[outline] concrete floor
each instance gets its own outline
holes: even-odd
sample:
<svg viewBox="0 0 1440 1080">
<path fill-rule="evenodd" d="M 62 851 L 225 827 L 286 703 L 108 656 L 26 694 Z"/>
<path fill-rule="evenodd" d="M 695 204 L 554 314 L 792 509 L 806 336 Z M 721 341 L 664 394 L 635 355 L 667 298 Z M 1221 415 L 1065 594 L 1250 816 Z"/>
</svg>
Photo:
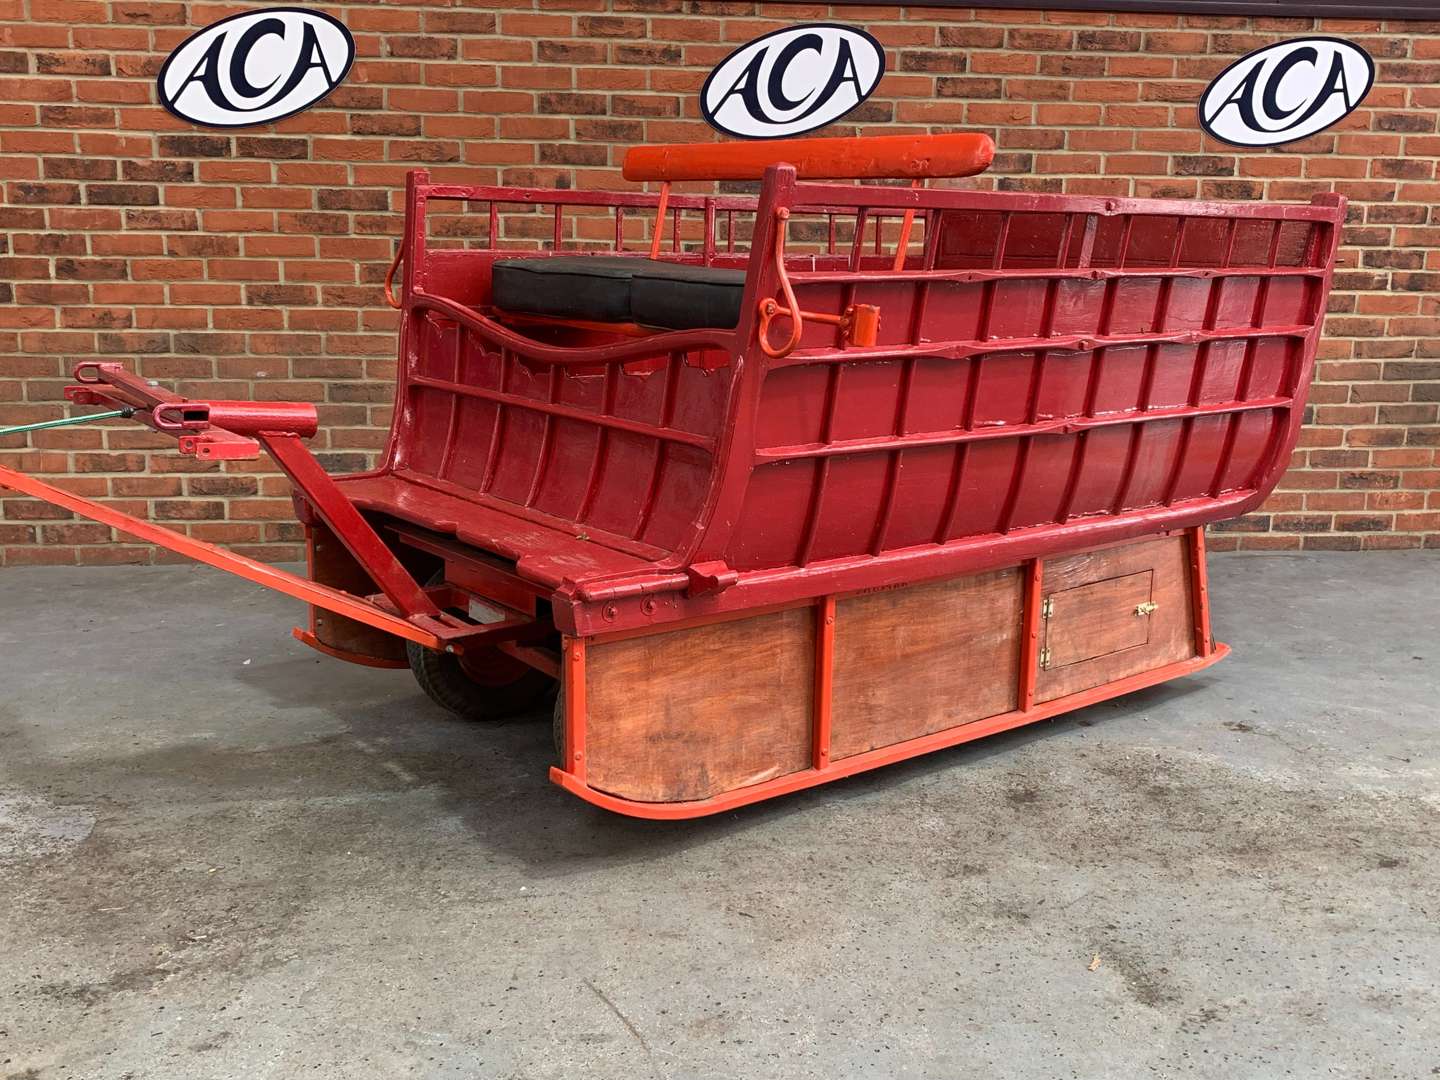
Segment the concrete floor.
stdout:
<svg viewBox="0 0 1440 1080">
<path fill-rule="evenodd" d="M 1057 720 L 712 820 L 675 824 L 638 823 L 594 810 L 548 784 L 549 723 L 475 727 L 449 719 L 420 696 L 408 674 L 357 669 L 314 655 L 287 637 L 299 605 L 203 568 L 10 569 L 0 577 L 0 1074 L 28 1080 L 332 1077 L 675 1078 L 1037 1077 L 1412 1078 L 1440 1075 L 1440 556 L 1381 554 L 1215 557 L 1212 572 L 1217 629 L 1236 654 L 1210 672 Z"/>
</svg>

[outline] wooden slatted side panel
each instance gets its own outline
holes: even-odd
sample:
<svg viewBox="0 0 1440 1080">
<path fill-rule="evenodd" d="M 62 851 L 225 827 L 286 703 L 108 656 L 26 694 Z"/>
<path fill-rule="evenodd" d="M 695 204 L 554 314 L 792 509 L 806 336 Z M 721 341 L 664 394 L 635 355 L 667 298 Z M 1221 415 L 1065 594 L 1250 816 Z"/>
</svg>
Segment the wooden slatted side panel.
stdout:
<svg viewBox="0 0 1440 1080">
<path fill-rule="evenodd" d="M 878 203 L 860 207 L 849 272 L 792 272 L 797 301 L 804 311 L 836 313 L 853 304 L 876 305 L 882 312 L 877 348 L 837 351 L 836 327 L 811 319 L 796 351 L 767 365 L 755 427 L 756 464 L 726 560 L 740 571 L 792 564 L 800 566 L 1042 527 L 1057 533 L 1070 523 L 1234 497 L 1272 484 L 1287 450 L 1325 302 L 1334 226 L 1319 216 L 1299 219 L 1270 206 L 1260 214 L 1170 203 L 1096 207 L 1081 201 L 1015 207 L 991 198 L 969 207 L 934 208 L 924 263 L 897 273 L 861 265 L 865 223 L 889 209 Z"/>
<path fill-rule="evenodd" d="M 975 724 L 1049 713 L 1046 702 L 1100 700 L 1104 688 L 1205 655 L 1209 638 L 1205 612 L 1197 609 L 1196 577 L 1204 563 L 1192 535 L 1175 535 L 1108 547 L 958 578 L 853 594 L 725 621 L 591 639 L 584 668 L 584 777 L 593 789 L 643 803 L 700 801 L 803 772 L 825 772 L 852 758 Z"/>
<path fill-rule="evenodd" d="M 592 787 L 627 798 L 653 802 L 696 800 L 805 769 L 811 766 L 812 709 L 815 681 L 815 611 L 809 606 L 753 617 L 646 636 L 592 643 L 587 660 L 586 780 Z"/>
<path fill-rule="evenodd" d="M 837 759 L 1006 712 L 1017 708 L 1024 581 L 1020 567 L 967 577 L 844 598 L 837 602 L 832 717 L 832 759 Z"/>
</svg>

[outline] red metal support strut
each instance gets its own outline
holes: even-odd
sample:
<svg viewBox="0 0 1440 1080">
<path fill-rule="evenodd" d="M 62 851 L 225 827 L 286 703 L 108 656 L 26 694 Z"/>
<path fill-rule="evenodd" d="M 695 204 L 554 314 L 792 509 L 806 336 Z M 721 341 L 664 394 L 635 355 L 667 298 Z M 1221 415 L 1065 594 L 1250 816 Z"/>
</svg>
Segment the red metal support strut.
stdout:
<svg viewBox="0 0 1440 1080">
<path fill-rule="evenodd" d="M 309 403 L 192 400 L 162 389 L 114 363 L 83 362 L 74 369 L 76 384 L 66 388 L 66 397 L 79 404 L 105 405 L 134 409 L 134 418 L 157 432 L 177 437 L 180 452 L 208 460 L 240 460 L 257 458 L 262 445 L 316 513 L 363 568 L 399 614 L 443 635 L 456 629 L 300 441 L 318 431 L 317 409 Z"/>
</svg>

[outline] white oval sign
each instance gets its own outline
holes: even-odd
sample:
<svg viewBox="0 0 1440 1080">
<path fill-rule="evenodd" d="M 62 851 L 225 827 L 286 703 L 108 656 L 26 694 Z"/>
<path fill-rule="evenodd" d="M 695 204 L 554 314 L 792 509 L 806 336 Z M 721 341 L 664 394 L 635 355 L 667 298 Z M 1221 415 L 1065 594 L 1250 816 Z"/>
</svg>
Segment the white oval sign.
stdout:
<svg viewBox="0 0 1440 1080">
<path fill-rule="evenodd" d="M 708 76 L 701 91 L 701 108 L 706 120 L 721 132 L 745 138 L 760 139 L 798 135 L 830 124 L 858 106 L 873 92 L 885 70 L 884 50 L 877 40 L 861 29 L 834 24 L 816 23 L 791 27 L 759 37 L 729 55 Z"/>
<path fill-rule="evenodd" d="M 343 24 L 323 12 L 297 8 L 269 8 L 227 17 L 192 35 L 170 54 L 156 79 L 160 101 L 171 113 L 198 124 L 215 127 L 239 127 L 270 123 L 299 112 L 321 100 L 343 80 L 356 56 L 354 39 Z"/>
<path fill-rule="evenodd" d="M 1198 103 L 1201 126 L 1212 136 L 1230 144 L 1254 147 L 1273 146 L 1299 140 L 1324 130 L 1345 117 L 1359 105 L 1373 84 L 1376 69 L 1368 52 L 1353 43 L 1333 37 L 1308 37 L 1275 44 L 1247 54 L 1222 71 L 1209 85 Z"/>
</svg>

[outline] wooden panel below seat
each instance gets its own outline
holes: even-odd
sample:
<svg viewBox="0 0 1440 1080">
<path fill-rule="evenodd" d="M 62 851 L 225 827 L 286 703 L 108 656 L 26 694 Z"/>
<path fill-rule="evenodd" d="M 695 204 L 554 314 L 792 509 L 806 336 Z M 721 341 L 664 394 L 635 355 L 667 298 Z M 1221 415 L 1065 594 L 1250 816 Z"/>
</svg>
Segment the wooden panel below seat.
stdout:
<svg viewBox="0 0 1440 1080">
<path fill-rule="evenodd" d="M 807 768 L 810 763 L 815 661 L 815 610 L 808 606 L 755 617 L 609 642 L 595 641 L 587 651 L 586 776 L 591 786 L 626 798 L 657 802 L 696 800 Z"/>
<path fill-rule="evenodd" d="M 1189 537 L 1170 536 L 1048 559 L 1040 570 L 1032 667 L 1022 675 L 1026 621 L 1027 567 L 1016 566 L 958 578 L 843 596 L 836 599 L 830 674 L 830 763 L 1019 710 L 1032 674 L 1037 705 L 1165 667 L 1196 655 Z M 637 636 L 590 639 L 585 670 L 587 694 L 585 781 L 595 789 L 640 802 L 684 802 L 705 799 L 813 767 L 817 669 L 817 613 L 824 608 L 808 604 L 783 611 Z"/>
<path fill-rule="evenodd" d="M 1185 536 L 1174 536 L 1065 556 L 1045 561 L 1041 596 L 1050 603 L 1041 627 L 1042 654 L 1036 685 L 1036 701 L 1043 702 L 1195 656 L 1191 577 Z"/>
<path fill-rule="evenodd" d="M 836 614 L 831 757 L 835 760 L 1011 710 L 1016 708 L 1024 586 L 1022 570 L 1016 567 L 993 572 L 850 597 L 838 601 Z"/>
</svg>

